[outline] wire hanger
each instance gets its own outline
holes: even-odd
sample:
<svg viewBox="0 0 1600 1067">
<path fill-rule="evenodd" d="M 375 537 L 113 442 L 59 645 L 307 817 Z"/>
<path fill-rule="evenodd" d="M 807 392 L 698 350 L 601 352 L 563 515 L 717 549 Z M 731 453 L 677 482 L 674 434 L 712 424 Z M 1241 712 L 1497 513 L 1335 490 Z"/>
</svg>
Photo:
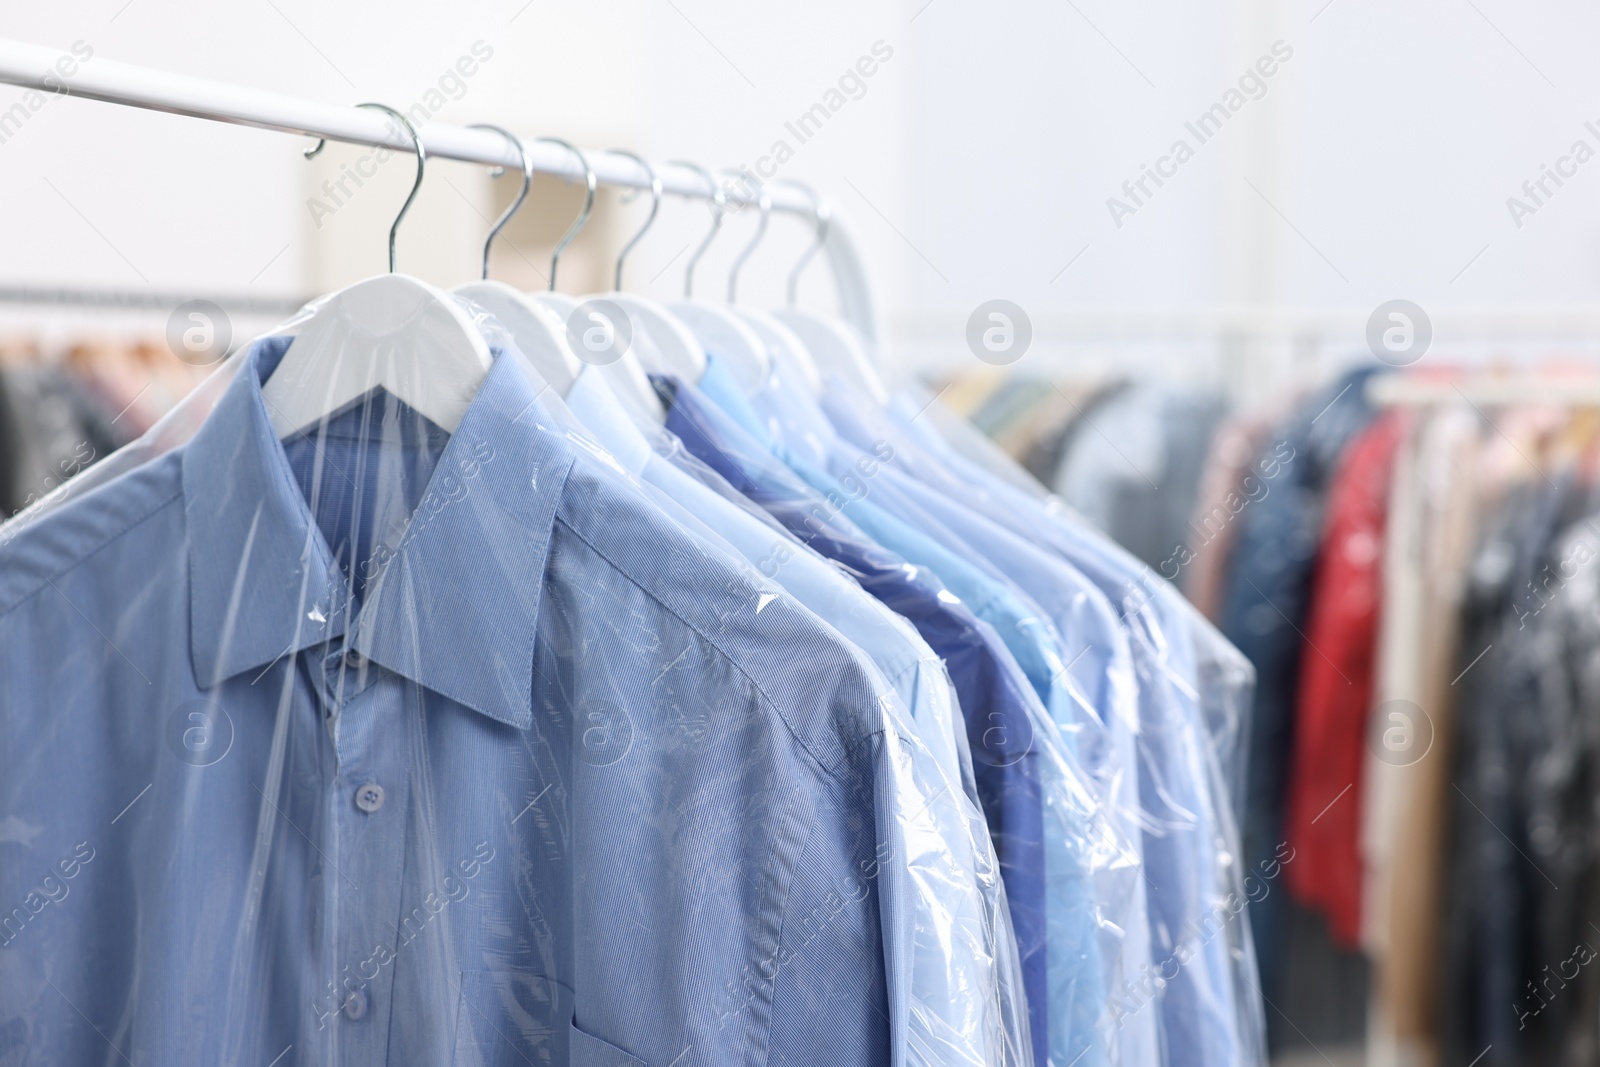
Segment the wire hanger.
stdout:
<svg viewBox="0 0 1600 1067">
<path fill-rule="evenodd" d="M 686 264 L 684 276 L 684 298 L 690 300 L 693 296 L 693 275 L 699 261 L 719 232 L 726 216 L 726 194 L 707 169 L 691 161 L 673 161 L 672 165 L 679 166 L 693 171 L 705 180 L 710 191 L 713 217 L 712 226 Z"/>
<path fill-rule="evenodd" d="M 768 311 L 736 304 L 737 283 L 739 272 L 766 235 L 772 205 L 770 193 L 763 187 L 759 193 L 760 220 L 755 234 L 730 267 L 728 282 L 729 311 L 756 335 L 765 348 L 771 367 L 769 375 L 775 371 L 784 375 L 783 384 L 791 382 L 798 388 L 808 390 L 813 397 L 820 395 L 822 384 L 821 374 L 814 359 L 801 338 Z"/>
<path fill-rule="evenodd" d="M 417 172 L 412 188 L 391 225 L 388 236 L 388 261 L 390 274 L 396 272 L 397 257 L 396 253 L 398 229 L 420 190 L 424 174 L 426 161 L 426 151 L 414 126 L 398 111 L 382 103 L 365 102 L 355 106 L 383 111 L 403 127 L 410 135 L 417 159 Z M 314 146 L 303 153 L 305 159 L 312 160 L 323 151 L 327 143 L 326 138 L 320 138 Z"/>
<path fill-rule="evenodd" d="M 552 255 L 548 291 L 556 292 L 558 264 L 561 254 L 585 226 L 594 206 L 598 182 L 597 177 L 582 151 L 563 139 L 552 137 L 536 138 L 535 143 L 552 143 L 565 148 L 577 157 L 583 169 L 586 186 L 586 197 L 583 209 L 556 246 Z"/>
<path fill-rule="evenodd" d="M 307 430 L 380 387 L 448 432 L 454 432 L 491 364 L 492 357 L 475 323 L 451 295 L 416 278 L 395 272 L 398 229 L 420 190 L 426 166 L 426 150 L 414 126 L 400 112 L 380 103 L 358 105 L 383 111 L 408 132 L 417 158 L 416 180 L 388 232 L 389 272 L 357 283 L 311 304 L 309 317 L 297 324 L 296 336 L 276 370 L 261 388 L 274 430 L 282 437 Z M 310 160 L 323 149 L 324 140 L 304 154 Z"/>
<path fill-rule="evenodd" d="M 811 205 L 815 238 L 791 269 L 787 284 L 787 305 L 792 308 L 798 307 L 798 287 L 800 276 L 813 258 L 825 246 L 832 219 L 831 207 L 814 193 L 810 187 L 799 181 L 787 179 L 779 183 L 799 190 L 807 197 Z"/>
<path fill-rule="evenodd" d="M 636 353 L 628 346 L 611 362 L 590 364 L 583 373 L 599 374 L 618 398 L 636 414 L 659 426 L 665 420 L 665 412 Z M 630 330 L 636 320 L 648 317 L 629 308 L 638 308 L 641 300 L 620 292 L 624 263 L 629 252 L 636 246 L 653 224 L 658 212 L 663 190 L 662 183 L 653 168 L 642 158 L 627 150 L 609 149 L 610 153 L 631 159 L 646 172 L 652 197 L 651 209 L 642 226 L 618 253 L 614 272 L 616 291 L 600 298 L 616 305 L 615 313 L 629 316 Z M 590 313 L 605 313 L 599 309 L 587 308 Z"/>
<path fill-rule="evenodd" d="M 614 289 L 620 292 L 623 288 L 623 268 L 626 257 L 642 239 L 653 224 L 658 214 L 663 194 L 663 184 L 655 170 L 648 162 L 633 152 L 621 149 L 608 149 L 609 153 L 631 159 L 644 170 L 648 178 L 652 202 L 650 212 L 637 232 L 623 247 L 618 254 L 615 267 Z"/>
<path fill-rule="evenodd" d="M 792 268 L 788 281 L 788 308 L 773 312 L 773 317 L 789 328 L 803 343 L 822 372 L 836 375 L 881 406 L 888 403 L 889 394 L 862 340 L 850 326 L 838 318 L 822 316 L 797 308 L 799 276 L 826 242 L 831 222 L 831 210 L 807 185 L 792 179 L 777 183 L 800 190 L 810 200 L 815 239 Z"/>
<path fill-rule="evenodd" d="M 522 206 L 530 190 L 534 172 L 533 161 L 525 146 L 520 139 L 501 127 L 492 124 L 480 123 L 470 127 L 490 130 L 499 133 L 518 151 L 523 171 L 523 182 L 516 198 L 495 222 L 486 237 L 483 250 L 481 280 L 488 280 L 490 268 L 490 254 L 493 241 L 503 228 Z M 504 167 L 495 167 L 490 170 L 491 177 L 498 178 L 504 173 Z"/>
<path fill-rule="evenodd" d="M 728 279 L 728 304 L 734 304 L 737 300 L 736 293 L 738 275 L 744 264 L 754 252 L 766 234 L 772 206 L 770 194 L 762 187 L 759 192 L 758 197 L 759 220 L 757 228 L 749 243 L 738 255 L 730 267 Z"/>
<path fill-rule="evenodd" d="M 502 135 L 517 151 L 521 159 L 523 182 L 516 198 L 494 223 L 484 243 L 481 280 L 456 287 L 455 293 L 478 304 L 495 317 L 507 330 L 517 348 L 556 392 L 565 396 L 583 366 L 570 348 L 563 319 L 553 309 L 529 298 L 512 286 L 488 279 L 491 247 L 495 238 L 523 204 L 529 192 L 534 172 L 532 157 L 520 139 L 504 129 L 490 124 L 476 124 L 473 128 L 489 129 Z M 498 178 L 504 167 L 490 172 Z"/>
<path fill-rule="evenodd" d="M 726 193 L 710 172 L 696 164 L 681 161 L 678 165 L 694 170 L 705 180 L 711 191 L 713 208 L 713 225 L 685 268 L 685 299 L 670 305 L 670 311 L 685 323 L 708 353 L 714 354 L 727 369 L 740 388 L 748 395 L 760 389 L 770 375 L 771 358 L 761 337 L 728 308 L 693 299 L 693 275 L 698 262 L 722 228 L 726 215 Z M 757 239 L 765 225 L 765 211 Z M 766 200 L 766 209 L 770 211 L 770 200 Z"/>
<path fill-rule="evenodd" d="M 576 297 L 556 291 L 555 285 L 559 259 L 562 252 L 586 225 L 593 207 L 598 180 L 584 152 L 565 140 L 552 137 L 537 138 L 534 143 L 554 143 L 566 149 L 576 157 L 583 170 L 587 192 L 584 207 L 558 243 L 552 255 L 549 283 L 547 291 L 529 294 L 534 301 L 553 310 L 560 315 L 563 321 L 575 311 L 579 302 Z"/>
</svg>

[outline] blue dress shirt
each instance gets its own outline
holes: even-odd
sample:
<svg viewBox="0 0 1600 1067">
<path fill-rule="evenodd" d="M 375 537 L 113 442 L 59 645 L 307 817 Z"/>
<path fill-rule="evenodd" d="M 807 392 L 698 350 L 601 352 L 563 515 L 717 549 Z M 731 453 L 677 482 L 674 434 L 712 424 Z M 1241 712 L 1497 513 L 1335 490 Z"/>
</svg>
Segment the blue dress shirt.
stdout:
<svg viewBox="0 0 1600 1067">
<path fill-rule="evenodd" d="M 903 434 L 861 434 L 860 446 L 890 455 L 863 494 L 899 523 L 877 521 L 849 511 L 872 533 L 934 569 L 968 600 L 993 604 L 991 618 L 1020 659 L 1037 665 L 1031 676 L 1071 752 L 1098 762 L 1099 794 L 1086 797 L 1076 825 L 1053 825 L 1047 816 L 1049 1039 L 1053 1061 L 1095 1067 L 1107 1061 L 1116 1036 L 1105 990 L 1117 981 L 1123 949 L 1143 947 L 1142 937 L 1126 947 L 1113 932 L 1146 923 L 1136 823 L 1121 792 L 1132 792 L 1136 778 L 1132 746 L 1137 713 L 1131 671 L 1123 661 L 1123 678 L 1112 680 L 1105 673 L 1110 652 L 1094 643 L 1086 623 L 1117 634 L 1116 621 L 1102 595 L 1066 565 L 923 486 L 897 468 Z M 791 466 L 802 472 L 815 469 L 801 454 L 817 458 L 841 479 L 852 478 L 863 452 L 837 434 L 831 421 L 804 391 L 783 380 L 781 365 L 747 405 L 719 366 L 712 365 L 703 380 L 706 391 L 729 412 L 751 409 L 740 421 L 772 430 Z M 1068 624 L 1080 649 L 1070 663 L 1061 659 L 1062 638 L 1051 618 Z M 1075 767 L 1056 776 L 1076 779 L 1047 788 L 1047 795 L 1086 791 Z M 1112 738 L 1104 717 L 1116 714 L 1123 769 L 1110 766 Z M 1109 701 L 1097 708 L 1089 697 L 1115 685 L 1127 701 L 1114 711 Z M 1049 599 L 1057 609 L 1050 618 L 1041 616 L 1038 597 Z M 1093 848 L 1082 831 L 1083 822 L 1093 827 Z M 808 479 L 827 485 L 826 476 L 813 472 Z M 1103 617 L 1089 615 L 1095 605 L 1104 609 Z"/>
<path fill-rule="evenodd" d="M 1100 587 L 1121 614 L 1134 657 L 1140 696 L 1140 798 L 1153 830 L 1145 834 L 1152 960 L 1150 969 L 1126 977 L 1113 1009 L 1124 1016 L 1159 1007 L 1166 1063 L 1208 1067 L 1264 1061 L 1264 1022 L 1249 927 L 1241 915 L 1246 903 L 1238 833 L 1221 758 L 1237 740 L 1222 727 L 1238 719 L 1217 709 L 1247 701 L 1253 676 L 1243 658 L 1216 635 L 1170 585 L 1051 499 L 1044 502 L 983 470 L 915 422 L 916 407 L 902 402 L 893 409 L 899 423 L 939 459 L 916 467 L 922 480 L 975 501 L 989 517 L 1072 563 Z"/>
<path fill-rule="evenodd" d="M 0 949 L 0 1057 L 32 1062 L 514 1064 L 888 1063 L 891 1019 L 903 1018 L 904 893 L 893 850 L 908 847 L 908 805 L 925 802 L 903 772 L 915 745 L 883 710 L 896 704 L 861 654 L 772 584 L 687 536 L 613 472 L 551 431 L 515 358 L 499 357 L 449 440 L 402 406 L 378 396 L 283 444 L 273 435 L 259 389 L 289 341 L 261 342 L 192 441 L 20 528 L 0 550 L 0 907 L 18 929 Z"/>
<path fill-rule="evenodd" d="M 618 463 L 656 493 L 655 502 L 688 526 L 700 525 L 790 592 L 796 599 L 868 654 L 909 709 L 918 733 L 938 766 L 922 776 L 933 785 L 925 816 L 934 830 L 921 855 L 893 858 L 907 864 L 916 939 L 909 995 L 912 1001 L 906 1040 L 915 1062 L 960 1060 L 972 1056 L 986 1063 L 1017 1063 L 1022 980 L 1010 934 L 997 860 L 988 830 L 965 785 L 972 775 L 963 732 L 959 750 L 954 731 L 955 697 L 943 664 L 911 626 L 839 570 L 786 533 L 775 534 L 766 525 L 656 454 L 599 375 L 585 367 L 564 399 L 564 404 Z M 561 400 L 547 400 L 548 407 L 564 406 Z"/>
<path fill-rule="evenodd" d="M 1032 598 L 1049 612 L 1060 633 L 1069 636 L 1069 666 L 1078 716 L 1058 722 L 1100 784 L 1100 799 L 1118 827 L 1123 854 L 1098 861 L 1096 900 L 1111 921 L 1101 924 L 1121 932 L 1105 949 L 1119 964 L 1107 977 L 1112 987 L 1120 984 L 1120 973 L 1136 973 L 1150 963 L 1147 910 L 1139 816 L 1137 751 L 1138 691 L 1129 643 L 1118 616 L 1103 593 L 1074 566 L 912 476 L 920 446 L 889 418 L 843 390 L 828 390 L 820 400 L 832 425 L 859 448 L 877 441 L 891 441 L 896 453 L 884 480 L 917 508 L 1032 594 Z M 1100 1041 L 1089 1054 L 1103 1059 L 1114 1045 L 1125 1062 L 1151 1062 L 1156 1050 L 1152 1012 L 1121 1019 L 1107 1010 L 1105 982 L 1083 989 L 1077 971 L 1051 953 L 1051 996 L 1081 1012 L 1076 1034 L 1100 1032 Z M 1085 1053 L 1052 1029 L 1053 1056 L 1062 1063 Z M 1070 934 L 1056 930 L 1058 920 L 1052 910 L 1052 937 L 1060 941 Z M 787 395 L 770 399 L 775 404 L 799 404 Z"/>
<path fill-rule="evenodd" d="M 946 659 L 966 721 L 979 793 L 1000 860 L 1022 965 L 1034 1058 L 1040 1064 L 1048 1058 L 1048 975 L 1044 795 L 1047 755 L 1038 738 L 1050 720 L 1028 679 L 993 626 L 978 617 L 925 566 L 912 563 L 863 537 L 845 516 L 854 493 L 849 485 L 823 496 L 786 468 L 744 427 L 691 385 L 663 378 L 658 382 L 670 402 L 667 426 L 691 452 L 747 496 L 766 507 L 806 543 L 853 570 L 864 587 L 917 626 L 931 646 Z M 1071 804 L 1055 806 L 1056 818 L 1070 817 Z M 867 479 L 877 472 L 871 467 L 858 473 Z"/>
</svg>

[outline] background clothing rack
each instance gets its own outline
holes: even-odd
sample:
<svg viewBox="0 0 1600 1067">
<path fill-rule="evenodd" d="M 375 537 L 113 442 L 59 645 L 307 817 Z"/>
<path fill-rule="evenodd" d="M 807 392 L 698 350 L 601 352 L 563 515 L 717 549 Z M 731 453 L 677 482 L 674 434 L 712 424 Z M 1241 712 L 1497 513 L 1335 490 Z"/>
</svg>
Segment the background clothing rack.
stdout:
<svg viewBox="0 0 1600 1067">
<path fill-rule="evenodd" d="M 313 298 L 265 297 L 239 294 L 193 293 L 154 290 L 53 287 L 0 286 L 0 305 L 29 306 L 69 306 L 114 309 L 170 311 L 182 303 L 198 299 L 206 300 L 231 313 L 279 316 L 291 315 Z"/>
<path fill-rule="evenodd" d="M 378 111 L 350 106 L 327 104 L 94 57 L 65 79 L 54 69 L 61 51 L 0 37 L 0 81 L 55 95 L 66 95 L 317 138 L 410 151 L 412 147 L 408 132 Z M 824 247 L 836 285 L 840 315 L 875 348 L 882 333 L 865 266 L 844 222 L 834 213 Z M 418 131 L 428 156 L 521 170 L 522 162 L 514 147 L 495 131 L 427 122 Z M 583 150 L 601 185 L 647 189 L 650 181 L 634 160 L 601 150 Z M 585 177 L 576 159 L 562 147 L 523 138 L 536 171 L 576 180 Z M 665 192 L 689 198 L 711 199 L 703 178 L 692 168 L 666 163 L 654 163 Z M 779 184 L 769 189 L 772 210 L 811 219 L 813 205 L 800 189 Z M 753 183 L 734 180 L 723 183 L 729 205 L 754 206 L 759 196 Z"/>
<path fill-rule="evenodd" d="M 1475 375 L 1457 380 L 1435 380 L 1401 374 L 1377 375 L 1366 385 L 1367 399 L 1380 406 L 1434 406 L 1465 402 L 1474 405 L 1498 406 L 1502 405 L 1600 406 L 1600 379 L 1590 375 Z"/>
</svg>

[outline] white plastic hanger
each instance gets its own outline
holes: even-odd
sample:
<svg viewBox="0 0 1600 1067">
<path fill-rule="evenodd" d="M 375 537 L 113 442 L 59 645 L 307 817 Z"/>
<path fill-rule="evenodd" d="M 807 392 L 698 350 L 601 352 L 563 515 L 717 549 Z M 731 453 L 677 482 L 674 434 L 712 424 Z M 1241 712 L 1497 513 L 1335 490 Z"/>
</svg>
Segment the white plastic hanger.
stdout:
<svg viewBox="0 0 1600 1067">
<path fill-rule="evenodd" d="M 888 403 L 889 391 L 874 368 L 864 342 L 848 324 L 840 320 L 793 308 L 772 311 L 773 316 L 799 338 L 823 374 L 834 374 L 881 406 Z"/>
<path fill-rule="evenodd" d="M 613 153 L 632 159 L 644 169 L 649 178 L 653 199 L 651 212 L 644 226 L 622 251 L 617 264 L 615 288 L 610 292 L 588 296 L 585 300 L 607 300 L 628 314 L 632 337 L 629 352 L 644 369 L 695 382 L 703 375 L 706 363 L 705 350 L 687 326 L 660 303 L 638 295 L 620 291 L 620 280 L 623 261 L 627 253 L 651 225 L 659 208 L 661 185 L 650 165 L 633 153 L 619 150 L 609 150 Z"/>
<path fill-rule="evenodd" d="M 824 384 L 819 369 L 808 348 L 798 335 L 773 314 L 764 310 L 740 305 L 732 311 L 760 337 L 772 358 L 774 366 L 785 365 L 798 371 L 799 383 L 813 397 L 820 397 Z"/>
<path fill-rule="evenodd" d="M 826 204 L 804 185 L 795 181 L 785 181 L 787 185 L 800 189 L 811 200 L 816 239 L 791 271 L 788 284 L 788 308 L 772 314 L 800 338 L 823 373 L 836 375 L 847 383 L 859 389 L 877 405 L 888 404 L 889 393 L 877 372 L 865 344 L 856 332 L 841 320 L 818 315 L 798 309 L 798 279 L 804 268 L 826 241 L 830 217 Z"/>
<path fill-rule="evenodd" d="M 633 414 L 658 425 L 665 422 L 665 412 L 632 345 L 608 363 L 589 362 L 570 344 L 572 320 L 584 301 L 554 290 L 560 254 L 585 225 L 592 211 L 597 187 L 597 178 L 584 153 L 571 144 L 556 138 L 540 138 L 545 141 L 563 146 L 576 156 L 585 173 L 587 192 L 584 208 L 553 251 L 550 274 L 550 291 L 530 295 L 530 299 L 559 319 L 582 373 L 600 373 L 620 400 Z M 617 272 L 620 279 L 622 259 L 643 234 L 642 230 L 619 253 Z M 624 306 L 623 311 L 628 314 L 630 331 L 637 338 L 641 331 L 632 312 Z M 618 294 L 608 294 L 604 297 L 620 304 L 615 298 Z M 655 213 L 653 209 L 646 229 Z"/>
<path fill-rule="evenodd" d="M 318 301 L 262 392 L 274 430 L 281 438 L 305 430 L 380 387 L 445 430 L 453 433 L 487 373 L 493 357 L 471 318 L 449 294 L 418 279 L 395 273 L 397 229 L 420 189 L 427 156 L 414 127 L 401 114 L 382 104 L 366 103 L 359 106 L 385 111 L 410 133 L 417 158 L 416 181 L 389 231 L 389 273 L 367 279 Z M 312 158 L 326 143 L 321 141 L 305 155 Z"/>
<path fill-rule="evenodd" d="M 490 313 L 507 329 L 517 347 L 552 388 L 562 397 L 568 393 L 583 365 L 569 346 L 564 318 L 550 307 L 537 303 L 509 285 L 488 279 L 491 247 L 494 239 L 525 201 L 532 181 L 534 164 L 526 148 L 518 138 L 502 128 L 487 124 L 478 124 L 477 128 L 491 129 L 505 137 L 517 150 L 522 161 L 523 183 L 516 199 L 494 224 L 483 245 L 482 280 L 457 287 L 453 292 L 478 304 Z"/>
<path fill-rule="evenodd" d="M 762 338 L 731 309 L 693 298 L 693 274 L 698 261 L 720 231 L 726 216 L 726 195 L 710 173 L 696 164 L 681 162 L 676 165 L 693 169 L 705 179 L 712 193 L 713 221 L 711 229 L 685 267 L 685 299 L 671 304 L 669 310 L 688 327 L 705 349 L 717 356 L 746 395 L 752 395 L 762 387 L 771 373 L 771 357 Z M 771 209 L 770 197 L 763 191 L 760 195 L 760 219 L 755 236 L 733 265 L 729 278 L 729 304 L 734 300 L 738 270 L 764 234 Z"/>
</svg>

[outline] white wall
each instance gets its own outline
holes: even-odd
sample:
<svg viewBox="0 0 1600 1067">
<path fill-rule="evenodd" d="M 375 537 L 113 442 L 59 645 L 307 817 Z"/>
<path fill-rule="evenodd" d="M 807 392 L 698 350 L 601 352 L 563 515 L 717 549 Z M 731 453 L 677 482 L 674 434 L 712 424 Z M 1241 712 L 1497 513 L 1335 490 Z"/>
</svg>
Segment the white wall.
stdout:
<svg viewBox="0 0 1600 1067">
<path fill-rule="evenodd" d="M 1594 69 L 1585 52 L 1600 15 L 1569 0 L 1528 10 L 1497 0 L 1386 5 L 1367 0 L 1159 2 L 922 0 L 753 7 L 721 0 L 317 4 L 302 0 L 227 6 L 157 0 L 11 8 L 0 34 L 64 48 L 82 39 L 97 55 L 331 101 L 414 103 L 479 40 L 495 53 L 438 116 L 716 165 L 752 164 L 781 139 L 796 151 L 781 173 L 821 188 L 851 221 L 872 263 L 898 361 L 969 362 L 961 337 L 966 316 L 979 301 L 1002 296 L 1026 307 L 1038 328 L 1034 365 L 1157 358 L 1209 372 L 1270 378 L 1296 350 L 1318 362 L 1361 347 L 1360 324 L 1378 302 L 1404 296 L 1434 312 L 1442 344 L 1489 355 L 1521 353 L 1523 343 L 1469 341 L 1495 321 L 1587 353 L 1600 274 L 1600 159 L 1584 167 L 1517 228 L 1505 201 L 1580 138 L 1600 153 Z M 300 296 L 383 269 L 386 221 L 406 190 L 410 160 L 399 160 L 337 216 L 313 226 L 305 200 L 358 149 L 337 147 L 308 164 L 295 138 L 69 99 L 53 101 L 0 147 L 0 190 L 8 210 L 0 282 Z M 401 268 L 447 284 L 470 277 L 496 192 L 480 169 L 439 162 L 399 240 Z M 672 199 L 629 265 L 629 288 L 671 296 L 706 212 Z M 1279 39 L 1294 50 L 1266 87 L 1203 146 L 1184 129 Z M 741 285 L 744 299 L 772 304 L 808 234 L 795 219 L 779 219 Z M 569 255 L 573 284 L 604 281 L 609 255 L 644 208 L 610 204 Z M 815 136 L 801 145 L 787 127 L 878 42 L 893 53 Z M 1184 136 L 1196 155 L 1118 227 L 1105 203 Z M 721 295 L 726 266 L 755 226 L 752 212 L 731 222 L 700 268 L 699 293 Z M 497 260 L 526 284 L 544 253 L 520 245 Z M 821 263 L 806 278 L 807 301 L 829 300 Z M 0 111 L 19 95 L 0 88 Z"/>
</svg>

